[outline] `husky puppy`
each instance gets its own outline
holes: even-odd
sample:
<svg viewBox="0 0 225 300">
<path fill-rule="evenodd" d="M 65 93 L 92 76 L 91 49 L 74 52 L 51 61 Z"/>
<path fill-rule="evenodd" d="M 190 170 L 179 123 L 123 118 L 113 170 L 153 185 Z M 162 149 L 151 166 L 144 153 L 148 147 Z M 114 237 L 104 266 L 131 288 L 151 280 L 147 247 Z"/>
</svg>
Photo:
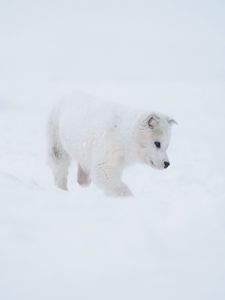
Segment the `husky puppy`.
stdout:
<svg viewBox="0 0 225 300">
<path fill-rule="evenodd" d="M 54 107 L 49 117 L 48 124 L 48 158 L 49 164 L 53 173 L 55 184 L 60 188 L 66 190 L 68 170 L 71 160 L 75 160 L 78 164 L 77 181 L 82 186 L 88 186 L 92 181 L 107 194 L 105 195 L 118 196 L 133 196 L 127 185 L 122 180 L 122 173 L 125 167 L 133 163 L 138 162 L 146 164 L 157 169 L 162 169 L 166 168 L 170 165 L 168 157 L 166 152 L 169 145 L 171 133 L 171 125 L 177 122 L 169 117 L 158 113 L 149 113 L 132 110 L 116 104 L 103 103 L 96 100 L 89 95 L 81 94 L 76 94 L 64 99 Z"/>
</svg>

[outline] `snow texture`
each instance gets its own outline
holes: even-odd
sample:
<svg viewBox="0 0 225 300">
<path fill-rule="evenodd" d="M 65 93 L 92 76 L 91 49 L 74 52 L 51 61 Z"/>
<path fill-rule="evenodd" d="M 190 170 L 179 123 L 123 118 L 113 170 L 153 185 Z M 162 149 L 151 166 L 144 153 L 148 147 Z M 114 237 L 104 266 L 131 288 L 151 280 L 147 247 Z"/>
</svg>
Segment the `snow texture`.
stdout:
<svg viewBox="0 0 225 300">
<path fill-rule="evenodd" d="M 126 171 L 124 178 L 134 192 L 135 198 L 121 199 L 107 198 L 93 185 L 87 189 L 83 189 L 76 183 L 74 165 L 69 176 L 69 192 L 64 192 L 54 187 L 51 174 L 45 162 L 45 128 L 48 111 L 56 95 L 70 88 L 63 82 L 52 82 L 46 94 L 53 95 L 42 101 L 28 104 L 25 100 L 24 105 L 18 106 L 9 101 L 7 106 L 1 107 L 0 114 L 1 125 L 0 158 L 1 173 L 0 178 L 0 299 L 154 299 L 225 299 L 225 233 L 224 181 L 225 149 L 223 134 L 225 129 L 224 118 L 224 86 L 219 84 L 186 85 L 176 84 L 155 85 L 149 82 L 146 86 L 139 82 L 128 85 L 121 82 L 96 82 L 92 84 L 73 82 L 70 89 L 80 87 L 100 97 L 108 93 L 113 99 L 133 107 L 151 108 L 171 114 L 180 122 L 174 130 L 169 151 L 172 166 L 165 171 L 156 171 L 147 166 L 133 166 Z"/>
<path fill-rule="evenodd" d="M 91 300 L 225 300 L 225 139 L 225 58 L 224 53 L 225 5 L 223 0 L 157 1 L 108 1 L 98 0 L 70 1 L 43 1 L 13 0 L 0 2 L 0 300 Z M 77 89 L 89 93 L 106 101 L 114 101 L 135 108 L 165 113 L 178 121 L 179 125 L 174 127 L 169 152 L 171 166 L 166 171 L 158 171 L 146 166 L 135 165 L 126 170 L 123 180 L 132 188 L 135 198 L 107 198 L 93 185 L 83 190 L 76 182 L 76 163 L 69 171 L 69 192 L 61 191 L 54 186 L 51 172 L 46 164 L 46 122 L 50 108 L 63 95 Z"/>
</svg>

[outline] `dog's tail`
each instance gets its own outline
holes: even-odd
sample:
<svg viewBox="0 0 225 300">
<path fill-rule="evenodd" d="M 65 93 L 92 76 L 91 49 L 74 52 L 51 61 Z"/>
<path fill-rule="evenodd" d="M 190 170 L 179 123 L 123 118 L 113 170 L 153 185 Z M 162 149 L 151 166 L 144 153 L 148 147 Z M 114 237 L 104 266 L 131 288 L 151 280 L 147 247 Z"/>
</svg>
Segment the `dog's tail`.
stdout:
<svg viewBox="0 0 225 300">
<path fill-rule="evenodd" d="M 61 144 L 59 134 L 59 111 L 58 107 L 54 107 L 49 116 L 47 126 L 47 161 L 50 166 L 58 161 L 62 158 L 64 152 L 65 152 Z"/>
</svg>

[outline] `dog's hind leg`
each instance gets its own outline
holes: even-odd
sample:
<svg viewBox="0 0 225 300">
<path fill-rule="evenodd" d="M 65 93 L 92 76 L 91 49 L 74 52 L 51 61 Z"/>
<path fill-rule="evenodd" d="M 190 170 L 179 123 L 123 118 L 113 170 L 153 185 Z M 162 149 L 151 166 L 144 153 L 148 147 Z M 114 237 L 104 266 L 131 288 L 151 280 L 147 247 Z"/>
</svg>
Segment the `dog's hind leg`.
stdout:
<svg viewBox="0 0 225 300">
<path fill-rule="evenodd" d="M 82 168 L 80 164 L 78 164 L 77 178 L 77 182 L 83 187 L 86 187 L 90 185 L 91 183 L 90 174 Z"/>
<path fill-rule="evenodd" d="M 57 129 L 58 128 L 53 125 L 55 124 L 50 121 L 48 125 L 48 162 L 51 169 L 53 173 L 54 179 L 55 184 L 60 188 L 64 190 L 67 190 L 67 182 L 68 170 L 70 162 L 70 157 L 64 149 L 60 142 L 58 135 Z"/>
<path fill-rule="evenodd" d="M 54 159 L 53 159 L 51 164 L 50 165 L 51 168 L 53 173 L 54 179 L 55 184 L 60 188 L 64 190 L 67 190 L 67 182 L 68 170 L 70 162 L 69 156 L 64 151 L 64 150 L 57 148 L 53 148 L 54 155 Z"/>
</svg>

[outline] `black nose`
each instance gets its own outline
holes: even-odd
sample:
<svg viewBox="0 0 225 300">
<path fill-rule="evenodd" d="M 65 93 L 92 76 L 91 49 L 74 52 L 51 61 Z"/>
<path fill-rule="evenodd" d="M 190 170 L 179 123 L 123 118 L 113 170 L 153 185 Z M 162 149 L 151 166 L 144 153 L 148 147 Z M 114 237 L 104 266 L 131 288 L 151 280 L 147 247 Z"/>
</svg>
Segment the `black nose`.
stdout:
<svg viewBox="0 0 225 300">
<path fill-rule="evenodd" d="M 170 164 L 169 162 L 165 161 L 164 164 L 164 168 L 168 168 Z"/>
</svg>

